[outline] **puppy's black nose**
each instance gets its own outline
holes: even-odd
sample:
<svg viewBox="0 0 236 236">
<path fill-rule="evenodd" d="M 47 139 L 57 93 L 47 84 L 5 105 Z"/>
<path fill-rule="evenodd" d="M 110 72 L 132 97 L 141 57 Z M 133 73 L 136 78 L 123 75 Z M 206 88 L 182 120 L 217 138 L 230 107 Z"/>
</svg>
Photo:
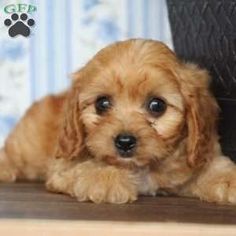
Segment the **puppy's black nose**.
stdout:
<svg viewBox="0 0 236 236">
<path fill-rule="evenodd" d="M 129 134 L 119 134 L 115 139 L 115 145 L 119 153 L 122 157 L 131 157 L 133 153 L 133 151 L 136 145 L 137 141 L 135 137 Z"/>
</svg>

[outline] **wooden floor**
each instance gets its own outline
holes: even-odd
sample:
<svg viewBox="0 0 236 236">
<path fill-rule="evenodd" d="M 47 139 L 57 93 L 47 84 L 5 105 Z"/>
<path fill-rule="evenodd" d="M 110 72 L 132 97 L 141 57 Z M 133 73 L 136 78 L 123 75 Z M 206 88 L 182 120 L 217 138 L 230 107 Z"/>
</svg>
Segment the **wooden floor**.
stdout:
<svg viewBox="0 0 236 236">
<path fill-rule="evenodd" d="M 194 199 L 171 197 L 141 197 L 136 203 L 120 205 L 102 204 L 98 205 L 93 203 L 80 203 L 71 197 L 59 194 L 55 194 L 47 192 L 42 184 L 36 183 L 16 183 L 14 184 L 0 184 L 0 218 L 5 219 L 37 219 L 66 220 L 111 221 L 125 221 L 129 222 L 133 221 L 138 222 L 176 222 L 214 224 L 227 224 L 229 225 L 236 224 L 236 206 L 227 205 L 221 206 L 207 203 Z"/>
</svg>

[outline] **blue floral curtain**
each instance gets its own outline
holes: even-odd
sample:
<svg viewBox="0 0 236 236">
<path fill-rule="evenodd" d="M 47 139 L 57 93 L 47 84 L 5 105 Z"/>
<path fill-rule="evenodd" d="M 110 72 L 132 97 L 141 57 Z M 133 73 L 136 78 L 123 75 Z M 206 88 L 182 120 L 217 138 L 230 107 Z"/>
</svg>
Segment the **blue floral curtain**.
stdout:
<svg viewBox="0 0 236 236">
<path fill-rule="evenodd" d="M 160 40 L 165 42 L 171 47 L 171 38 L 165 0 L 59 0 L 40 0 L 24 1 L 27 4 L 32 4 L 37 7 L 37 11 L 28 16 L 35 20 L 35 25 L 32 29 L 30 37 L 26 38 L 20 36 L 13 38 L 9 37 L 7 28 L 3 23 L 5 19 L 10 16 L 3 10 L 6 5 L 21 3 L 22 1 L 14 1 L 0 0 L 0 101 L 0 144 L 3 144 L 4 139 L 16 122 L 22 115 L 32 102 L 40 98 L 48 93 L 54 93 L 65 89 L 70 83 L 70 73 L 77 70 L 87 62 L 99 49 L 112 42 L 129 38 L 150 38 Z"/>
</svg>

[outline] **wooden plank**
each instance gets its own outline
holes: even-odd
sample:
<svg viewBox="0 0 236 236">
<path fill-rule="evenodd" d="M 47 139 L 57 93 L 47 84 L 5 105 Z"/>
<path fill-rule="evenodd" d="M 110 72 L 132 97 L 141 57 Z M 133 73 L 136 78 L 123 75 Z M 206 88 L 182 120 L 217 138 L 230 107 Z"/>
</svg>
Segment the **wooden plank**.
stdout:
<svg viewBox="0 0 236 236">
<path fill-rule="evenodd" d="M 236 224 L 236 206 L 228 205 L 218 205 L 202 202 L 196 199 L 173 197 L 140 197 L 137 202 L 130 204 L 117 205 L 107 204 L 96 204 L 88 202 L 84 203 L 80 203 L 68 196 L 60 194 L 55 194 L 47 192 L 42 184 L 36 183 L 18 183 L 14 184 L 0 184 L 0 219 L 49 219 L 91 221 L 111 221 L 146 222 L 178 222 L 187 223 L 220 224 Z"/>
<path fill-rule="evenodd" d="M 62 236 L 90 236 L 94 235 L 99 236 L 146 236 L 155 236 L 159 235 L 164 236 L 201 236 L 205 235 L 210 236 L 220 236 L 224 235 L 231 236 L 236 236 L 236 226 L 230 225 L 212 225 L 173 223 L 149 223 L 111 222 L 104 221 L 100 222 L 88 221 L 57 221 L 53 220 L 47 221 L 43 220 L 1 220 L 0 229 L 0 235 L 15 236 L 15 235 L 20 236 L 55 236 L 53 235 Z"/>
</svg>

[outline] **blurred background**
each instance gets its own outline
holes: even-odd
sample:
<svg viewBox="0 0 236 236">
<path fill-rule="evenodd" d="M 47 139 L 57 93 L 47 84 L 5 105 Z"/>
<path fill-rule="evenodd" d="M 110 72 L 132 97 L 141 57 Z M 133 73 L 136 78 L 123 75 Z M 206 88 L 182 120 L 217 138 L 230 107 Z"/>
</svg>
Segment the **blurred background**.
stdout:
<svg viewBox="0 0 236 236">
<path fill-rule="evenodd" d="M 54 93 L 64 90 L 70 83 L 70 73 L 74 72 L 82 66 L 100 49 L 108 44 L 118 40 L 123 40 L 129 38 L 149 38 L 162 41 L 172 48 L 170 29 L 168 20 L 166 4 L 165 0 L 50 0 L 26 1 L 0 0 L 0 146 L 2 145 L 6 136 L 32 102 L 49 93 Z M 35 19 L 36 24 L 32 29 L 31 37 L 26 38 L 19 36 L 12 38 L 7 33 L 8 29 L 3 23 L 5 19 L 9 17 L 3 10 L 7 4 L 21 3 L 32 4 L 37 7 L 37 11 L 28 17 Z"/>
</svg>

